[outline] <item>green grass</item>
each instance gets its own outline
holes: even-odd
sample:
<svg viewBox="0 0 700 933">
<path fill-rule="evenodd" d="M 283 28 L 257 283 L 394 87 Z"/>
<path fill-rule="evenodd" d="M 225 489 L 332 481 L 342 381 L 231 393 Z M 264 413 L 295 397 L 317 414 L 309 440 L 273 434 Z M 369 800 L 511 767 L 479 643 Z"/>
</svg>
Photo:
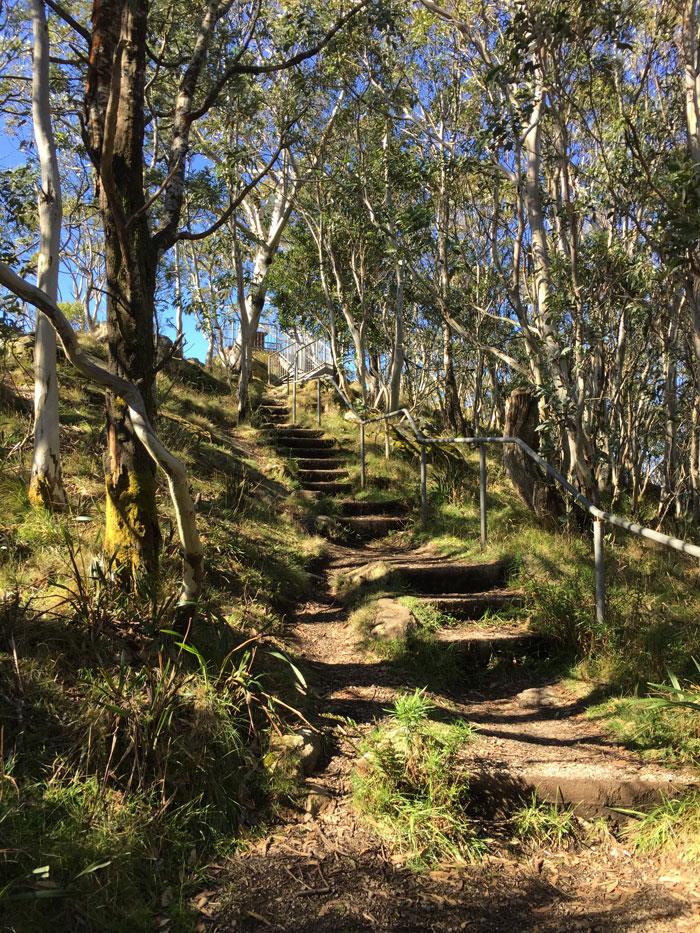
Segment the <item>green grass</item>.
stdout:
<svg viewBox="0 0 700 933">
<path fill-rule="evenodd" d="M 405 682 L 412 685 L 449 692 L 465 682 L 466 675 L 463 659 L 453 645 L 441 642 L 435 634 L 439 629 L 453 621 L 433 607 L 420 603 L 410 597 L 399 597 L 399 601 L 410 608 L 417 624 L 408 631 L 404 639 L 381 640 L 371 637 L 371 631 L 375 620 L 377 600 L 396 595 L 382 588 L 380 582 L 371 592 L 362 594 L 349 618 L 350 627 L 358 634 L 360 643 L 365 650 L 370 650 L 389 662 L 393 670 L 404 678 Z"/>
<path fill-rule="evenodd" d="M 663 852 L 675 854 L 683 860 L 694 863 L 700 861 L 700 793 L 695 792 L 677 799 L 667 798 L 647 813 L 628 811 L 635 819 L 625 833 L 637 852 L 657 854 Z"/>
<path fill-rule="evenodd" d="M 286 611 L 313 585 L 309 571 L 325 544 L 304 532 L 301 507 L 289 506 L 284 498 L 293 487 L 280 461 L 249 429 L 235 430 L 235 402 L 222 382 L 180 363 L 178 371 L 159 374 L 159 433 L 188 468 L 207 560 L 205 599 L 186 634 L 172 598 L 178 591 L 180 558 L 167 489 L 161 478 L 158 497 L 164 543 L 159 584 L 150 591 L 126 596 L 111 586 L 108 569 L 96 573 L 93 560 L 100 552 L 103 518 L 103 398 L 65 366 L 60 367 L 63 467 L 71 513 L 54 517 L 31 509 L 26 494 L 31 457 L 27 418 L 10 408 L 0 411 L 0 695 L 0 836 L 4 853 L 0 868 L 0 926 L 25 931 L 83 928 L 94 930 L 152 930 L 162 921 L 171 930 L 192 930 L 196 918 L 189 904 L 213 857 L 236 846 L 241 835 L 273 812 L 281 795 L 291 794 L 263 765 L 270 722 L 283 731 L 298 721 L 292 709 L 306 704 L 293 670 L 278 649 Z M 32 375 L 19 369 L 11 374 L 19 386 Z"/>
<path fill-rule="evenodd" d="M 673 764 L 689 764 L 700 768 L 700 712 L 691 708 L 668 706 L 655 697 L 618 697 L 609 699 L 588 709 L 588 715 L 599 722 L 622 743 L 650 757 Z"/>
<path fill-rule="evenodd" d="M 529 801 L 517 810 L 512 816 L 511 821 L 517 837 L 522 841 L 528 842 L 538 846 L 546 845 L 561 846 L 566 842 L 577 837 L 579 829 L 578 822 L 574 813 L 570 808 L 563 807 L 541 800 L 533 793 Z"/>
<path fill-rule="evenodd" d="M 468 777 L 458 765 L 460 748 L 473 739 L 473 729 L 463 721 L 449 726 L 429 720 L 432 705 L 422 690 L 397 698 L 388 723 L 373 732 L 362 746 L 363 758 L 352 776 L 353 798 L 357 807 L 379 834 L 388 841 L 395 853 L 405 859 L 408 866 L 420 872 L 444 861 L 464 863 L 478 858 L 485 845 L 478 839 L 473 821 L 468 816 L 469 794 Z"/>
<path fill-rule="evenodd" d="M 606 682 L 619 689 L 645 688 L 647 683 L 664 680 L 668 668 L 682 675 L 693 672 L 691 656 L 700 656 L 700 596 L 697 590 L 697 569 L 681 556 L 621 532 L 606 539 L 607 607 L 604 625 L 596 623 L 590 525 L 584 520 L 581 531 L 578 519 L 555 530 L 544 528 L 516 497 L 496 457 L 489 457 L 489 539 L 485 551 L 479 545 L 478 477 L 475 454 L 469 456 L 456 481 L 441 479 L 438 465 L 430 466 L 430 511 L 427 526 L 415 525 L 407 539 L 412 545 L 430 545 L 433 550 L 451 560 L 480 561 L 508 559 L 515 568 L 510 582 L 526 591 L 525 612 L 533 629 L 552 638 L 562 656 L 579 664 L 579 675 Z M 410 485 L 402 493 L 410 494 Z"/>
<path fill-rule="evenodd" d="M 398 600 L 410 609 L 416 619 L 417 627 L 421 633 L 433 633 L 445 628 L 457 626 L 460 622 L 452 616 L 443 612 L 435 606 L 411 596 L 402 596 Z"/>
</svg>

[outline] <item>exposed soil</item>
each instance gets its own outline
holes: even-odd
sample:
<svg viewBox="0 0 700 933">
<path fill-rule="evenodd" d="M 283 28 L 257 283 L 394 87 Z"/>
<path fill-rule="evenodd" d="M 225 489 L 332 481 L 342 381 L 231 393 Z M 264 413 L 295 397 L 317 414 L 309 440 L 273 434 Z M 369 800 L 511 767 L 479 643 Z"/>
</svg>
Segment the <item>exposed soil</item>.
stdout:
<svg viewBox="0 0 700 933">
<path fill-rule="evenodd" d="M 356 813 L 349 797 L 348 777 L 357 756 L 356 735 L 342 724 L 333 729 L 333 746 L 323 767 L 310 781 L 306 810 L 289 810 L 269 833 L 247 851 L 214 868 L 209 889 L 198 898 L 202 930 L 353 931 L 531 930 L 544 931 L 593 930 L 700 930 L 700 880 L 692 867 L 634 855 L 610 834 L 587 846 L 568 849 L 512 849 L 504 839 L 494 839 L 493 854 L 473 866 L 449 867 L 420 876 L 406 869 Z M 555 782 L 563 767 L 570 767 L 572 780 L 584 786 L 605 776 L 611 801 L 634 779 L 670 781 L 671 774 L 649 766 L 602 734 L 582 713 L 581 703 L 556 684 L 532 684 L 532 677 L 514 670 L 509 677 L 497 676 L 470 690 L 467 676 L 456 694 L 432 694 L 439 710 L 451 717 L 460 715 L 479 726 L 480 737 L 468 750 L 477 794 L 484 793 L 484 812 L 498 833 L 498 808 L 493 799 L 512 799 L 513 785 L 520 786 L 529 772 L 550 770 Z M 352 550 L 335 546 L 318 599 L 299 608 L 292 630 L 295 654 L 306 659 L 305 675 L 314 694 L 316 722 L 328 729 L 334 715 L 354 719 L 362 731 L 383 714 L 401 688 L 411 687 L 384 662 L 358 647 L 356 634 L 347 626 L 347 611 L 329 595 L 327 577 L 336 570 L 372 560 L 407 558 L 378 546 Z M 433 554 L 413 553 L 410 560 L 434 560 Z"/>
<path fill-rule="evenodd" d="M 408 675 L 358 644 L 358 635 L 348 624 L 349 609 L 332 596 L 332 575 L 380 562 L 417 584 L 419 594 L 441 594 L 440 576 L 450 596 L 489 590 L 502 600 L 502 575 L 498 567 L 485 568 L 481 584 L 473 569 L 449 564 L 426 548 L 408 552 L 381 543 L 354 548 L 330 545 L 330 558 L 319 580 L 314 600 L 299 606 L 289 630 L 290 649 L 301 661 L 311 694 L 311 721 L 326 735 L 325 757 L 308 783 L 305 803 L 284 813 L 268 834 L 234 857 L 212 868 L 208 889 L 194 901 L 200 912 L 199 931 L 439 931 L 700 930 L 700 878 L 691 865 L 632 854 L 617 831 L 614 807 L 640 806 L 675 788 L 681 791 L 697 779 L 691 774 L 657 768 L 615 743 L 584 715 L 584 703 L 558 683 L 546 666 L 526 660 L 541 648 L 522 624 L 491 625 L 469 620 L 441 634 L 459 653 L 461 674 L 440 691 L 429 685 L 436 717 L 465 719 L 478 728 L 478 739 L 465 748 L 463 764 L 471 775 L 470 792 L 489 843 L 489 855 L 471 866 L 446 865 L 427 874 L 412 873 L 359 816 L 350 799 L 349 776 L 358 758 L 358 741 L 385 713 L 400 691 L 426 686 L 420 671 Z M 516 845 L 508 828 L 507 814 L 536 788 L 539 796 L 576 805 L 582 819 L 603 815 L 608 819 L 582 843 L 564 849 Z"/>
</svg>

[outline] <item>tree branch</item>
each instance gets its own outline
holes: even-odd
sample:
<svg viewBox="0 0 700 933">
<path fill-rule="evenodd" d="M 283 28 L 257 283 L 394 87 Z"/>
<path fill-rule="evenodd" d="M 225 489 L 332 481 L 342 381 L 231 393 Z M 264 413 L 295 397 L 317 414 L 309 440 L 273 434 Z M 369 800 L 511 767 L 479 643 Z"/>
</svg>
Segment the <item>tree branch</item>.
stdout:
<svg viewBox="0 0 700 933">
<path fill-rule="evenodd" d="M 201 240 L 214 233 L 229 219 L 231 215 L 268 172 L 279 156 L 284 146 L 284 139 L 271 158 L 262 169 L 242 190 L 239 194 L 229 205 L 220 217 L 208 228 L 203 231 L 194 232 L 185 230 L 176 235 L 176 240 Z"/>
<path fill-rule="evenodd" d="M 83 26 L 59 3 L 54 0 L 45 0 L 47 6 L 67 24 L 77 32 L 89 45 L 91 41 L 91 34 L 89 29 Z"/>
<path fill-rule="evenodd" d="M 132 383 L 109 371 L 82 351 L 71 324 L 55 303 L 43 292 L 19 276 L 5 262 L 0 262 L 0 283 L 15 295 L 44 313 L 55 329 L 68 359 L 79 372 L 89 379 L 109 389 L 125 401 L 135 434 L 151 457 L 166 475 L 174 508 L 183 555 L 183 577 L 180 603 L 188 602 L 197 598 L 201 591 L 203 554 L 196 523 L 195 509 L 189 489 L 185 467 L 160 441 L 148 417 L 144 400 L 139 389 Z"/>
<path fill-rule="evenodd" d="M 323 50 L 345 25 L 359 12 L 369 4 L 370 0 L 362 0 L 347 13 L 341 17 L 323 38 L 314 46 L 298 53 L 278 63 L 262 64 L 240 64 L 240 53 L 226 69 L 207 94 L 201 106 L 190 112 L 190 118 L 194 121 L 206 114 L 216 101 L 221 91 L 228 81 L 235 75 L 255 75 L 270 74 L 291 68 L 316 55 Z"/>
</svg>

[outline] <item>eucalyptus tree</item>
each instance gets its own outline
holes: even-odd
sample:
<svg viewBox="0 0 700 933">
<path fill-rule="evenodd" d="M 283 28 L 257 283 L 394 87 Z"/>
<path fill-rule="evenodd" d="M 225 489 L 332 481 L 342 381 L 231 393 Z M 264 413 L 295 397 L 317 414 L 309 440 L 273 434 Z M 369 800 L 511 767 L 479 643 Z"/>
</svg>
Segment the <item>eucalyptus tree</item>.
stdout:
<svg viewBox="0 0 700 933">
<path fill-rule="evenodd" d="M 229 93 L 235 98 L 237 84 L 298 66 L 313 58 L 366 4 L 365 0 L 336 15 L 333 3 L 305 11 L 272 3 L 235 5 L 228 0 L 211 0 L 202 9 L 178 2 L 149 4 L 146 0 L 102 0 L 93 4 L 90 26 L 85 25 L 83 5 L 50 5 L 74 34 L 68 46 L 74 50 L 61 67 L 86 78 L 83 108 L 79 114 L 85 151 L 93 167 L 96 192 L 104 235 L 109 368 L 118 376 L 141 386 L 149 420 L 156 414 L 154 320 L 157 277 L 160 258 L 176 244 L 182 232 L 182 209 L 197 139 L 194 128 L 205 126 L 208 116 Z M 106 517 L 104 547 L 127 581 L 157 569 L 159 542 L 154 464 L 133 425 L 129 408 L 119 394 L 109 390 L 107 410 Z M 246 191 L 225 208 L 230 217 Z"/>
<path fill-rule="evenodd" d="M 33 47 L 32 82 L 32 117 L 40 170 L 38 209 L 40 241 L 37 268 L 37 285 L 54 304 L 58 299 L 62 206 L 59 170 L 51 116 L 49 63 L 50 51 L 44 0 L 31 0 Z M 66 508 L 66 498 L 61 472 L 58 380 L 56 356 L 56 340 L 54 328 L 42 312 L 38 310 L 35 333 L 34 356 L 35 390 L 34 405 L 34 445 L 29 495 L 31 502 L 52 510 Z"/>
</svg>

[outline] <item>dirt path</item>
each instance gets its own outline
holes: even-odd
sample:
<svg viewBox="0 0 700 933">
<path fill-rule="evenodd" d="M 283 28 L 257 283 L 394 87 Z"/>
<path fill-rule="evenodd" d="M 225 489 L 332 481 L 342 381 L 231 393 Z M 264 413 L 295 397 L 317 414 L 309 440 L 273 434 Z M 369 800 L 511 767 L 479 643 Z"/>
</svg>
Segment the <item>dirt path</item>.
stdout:
<svg viewBox="0 0 700 933">
<path fill-rule="evenodd" d="M 357 648 L 354 632 L 347 626 L 347 611 L 330 595 L 329 578 L 333 572 L 381 558 L 395 561 L 397 554 L 379 546 L 352 550 L 334 546 L 314 601 L 299 607 L 290 635 L 294 653 L 303 660 L 314 703 L 315 720 L 332 735 L 332 745 L 319 771 L 309 780 L 305 808 L 284 813 L 278 825 L 250 849 L 213 869 L 210 888 L 199 897 L 200 930 L 354 931 L 541 930 L 700 930 L 700 881 L 691 867 L 633 855 L 610 834 L 601 833 L 600 841 L 570 850 L 514 848 L 500 838 L 483 861 L 467 867 L 448 867 L 420 876 L 409 871 L 361 821 L 349 800 L 349 776 L 357 757 L 357 733 L 332 717 L 352 718 L 362 732 L 389 706 L 399 690 L 414 686 L 392 670 L 391 666 Z M 470 750 L 470 767 L 498 797 L 498 774 L 503 782 L 531 771 L 541 774 L 551 765 L 572 762 L 572 780 L 587 782 L 603 766 L 621 786 L 635 777 L 643 782 L 653 770 L 600 734 L 583 715 L 579 702 L 554 685 L 519 677 L 517 670 L 510 678 L 481 681 L 475 689 L 467 680 L 452 694 L 434 694 L 438 707 L 478 725 L 481 735 Z M 411 555 L 412 561 L 432 560 L 426 552 Z"/>
</svg>

